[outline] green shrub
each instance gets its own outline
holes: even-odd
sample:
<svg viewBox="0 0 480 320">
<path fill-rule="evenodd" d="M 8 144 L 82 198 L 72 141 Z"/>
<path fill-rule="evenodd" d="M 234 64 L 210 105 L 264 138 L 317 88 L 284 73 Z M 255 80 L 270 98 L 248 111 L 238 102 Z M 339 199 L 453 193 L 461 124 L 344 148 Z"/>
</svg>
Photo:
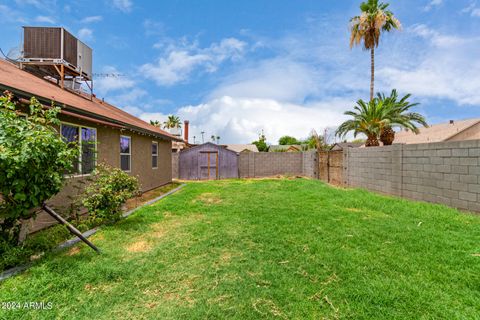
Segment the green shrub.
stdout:
<svg viewBox="0 0 480 320">
<path fill-rule="evenodd" d="M 106 222 L 115 222 L 121 217 L 121 209 L 123 205 L 128 199 L 138 195 L 140 191 L 138 179 L 129 175 L 118 168 L 114 168 L 104 164 L 99 164 L 93 174 L 93 181 L 85 190 L 82 203 L 88 211 L 90 221 L 91 225 L 97 225 Z"/>
<path fill-rule="evenodd" d="M 78 153 L 77 148 L 70 148 L 55 128 L 60 124 L 56 114 L 61 110 L 57 107 L 46 108 L 33 97 L 30 101 L 28 117 L 21 116 L 17 109 L 18 107 L 11 93 L 6 93 L 0 97 L 0 235 L 2 242 L 17 244 L 20 228 L 19 219 L 27 220 L 35 215 L 35 211 L 31 210 L 58 193 L 63 185 L 64 177 L 64 172 L 71 168 L 74 159 Z M 0 250 L 1 255 L 5 254 Z"/>
</svg>

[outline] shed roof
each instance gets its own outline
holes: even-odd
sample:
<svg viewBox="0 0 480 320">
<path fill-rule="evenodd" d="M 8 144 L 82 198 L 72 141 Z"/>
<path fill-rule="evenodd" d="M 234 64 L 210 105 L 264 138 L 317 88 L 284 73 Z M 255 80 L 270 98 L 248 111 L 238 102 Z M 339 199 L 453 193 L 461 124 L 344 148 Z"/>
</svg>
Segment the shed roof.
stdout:
<svg viewBox="0 0 480 320">
<path fill-rule="evenodd" d="M 21 69 L 15 65 L 0 58 L 0 86 L 4 89 L 10 90 L 16 94 L 23 94 L 29 98 L 34 95 L 38 100 L 53 101 L 62 108 L 76 113 L 89 115 L 100 120 L 108 120 L 134 130 L 136 129 L 170 140 L 182 140 L 120 109 L 95 97 L 91 100 L 85 96 L 67 91 L 52 83 L 27 72 Z"/>
</svg>

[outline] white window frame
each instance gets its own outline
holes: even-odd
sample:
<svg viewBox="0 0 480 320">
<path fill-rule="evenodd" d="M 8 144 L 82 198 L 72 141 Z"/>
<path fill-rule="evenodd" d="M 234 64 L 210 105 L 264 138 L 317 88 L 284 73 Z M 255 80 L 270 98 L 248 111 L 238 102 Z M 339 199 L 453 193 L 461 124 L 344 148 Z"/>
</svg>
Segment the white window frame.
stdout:
<svg viewBox="0 0 480 320">
<path fill-rule="evenodd" d="M 82 128 L 91 129 L 95 130 L 95 135 L 94 150 L 95 154 L 97 153 L 98 139 L 97 134 L 98 136 L 98 132 L 97 128 L 81 125 L 76 124 L 62 121 L 60 124 L 60 135 L 62 135 L 62 125 L 66 125 L 79 128 L 78 129 L 78 147 L 79 151 L 78 160 L 78 172 L 72 174 L 68 174 L 69 177 L 87 177 L 91 175 L 91 173 L 83 174 L 82 173 L 82 163 L 81 136 L 81 132 Z M 94 162 L 94 167 L 98 166 L 97 165 L 97 157 L 95 157 Z"/>
<path fill-rule="evenodd" d="M 152 141 L 152 145 L 156 144 L 156 154 L 153 154 L 152 149 L 151 152 L 151 159 L 152 161 L 154 156 L 156 156 L 157 161 L 156 162 L 156 167 L 153 167 L 152 165 L 152 169 L 154 170 L 158 169 L 158 158 L 159 154 L 158 145 L 159 145 L 157 141 Z"/>
<path fill-rule="evenodd" d="M 129 142 L 129 153 L 122 153 L 120 149 L 120 169 L 125 172 L 130 173 L 132 169 L 132 137 L 130 136 L 124 135 L 120 135 L 119 144 L 121 140 L 121 138 L 128 138 Z M 121 167 L 121 156 L 124 155 L 128 155 L 129 157 L 129 170 L 123 170 Z"/>
</svg>

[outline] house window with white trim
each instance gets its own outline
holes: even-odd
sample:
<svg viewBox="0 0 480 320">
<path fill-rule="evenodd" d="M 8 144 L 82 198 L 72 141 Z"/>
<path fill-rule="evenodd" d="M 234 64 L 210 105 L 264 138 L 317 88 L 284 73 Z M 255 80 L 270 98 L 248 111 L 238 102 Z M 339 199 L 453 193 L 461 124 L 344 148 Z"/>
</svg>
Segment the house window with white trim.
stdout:
<svg viewBox="0 0 480 320">
<path fill-rule="evenodd" d="M 72 170 L 67 173 L 74 174 L 90 174 L 94 169 L 96 165 L 96 129 L 67 123 L 61 123 L 61 134 L 65 141 L 73 148 L 78 148 L 79 150 L 78 158 L 74 161 Z"/>
<path fill-rule="evenodd" d="M 128 172 L 132 171 L 131 170 L 131 137 L 127 136 L 120 136 L 120 164 L 121 170 Z"/>
<path fill-rule="evenodd" d="M 152 142 L 151 152 L 152 154 L 152 167 L 153 169 L 157 169 L 158 167 L 158 142 Z"/>
</svg>

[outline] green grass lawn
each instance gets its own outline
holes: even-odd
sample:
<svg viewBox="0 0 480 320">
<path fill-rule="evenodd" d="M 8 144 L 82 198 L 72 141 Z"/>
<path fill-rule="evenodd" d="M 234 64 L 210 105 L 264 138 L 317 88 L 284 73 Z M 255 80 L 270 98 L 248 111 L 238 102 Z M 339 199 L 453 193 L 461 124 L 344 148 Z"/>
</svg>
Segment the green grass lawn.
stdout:
<svg viewBox="0 0 480 320">
<path fill-rule="evenodd" d="M 480 319 L 480 218 L 441 206 L 390 198 L 359 190 L 343 190 L 330 187 L 318 181 L 302 179 L 193 182 L 177 193 L 96 234 L 92 239 L 104 252 L 99 256 L 84 245 L 47 255 L 28 271 L 0 284 L 0 302 L 52 302 L 52 310 L 0 310 L 0 319 L 42 318 L 95 319 L 216 319 L 227 318 L 250 319 L 266 318 L 295 319 L 347 318 L 354 319 Z"/>
</svg>

